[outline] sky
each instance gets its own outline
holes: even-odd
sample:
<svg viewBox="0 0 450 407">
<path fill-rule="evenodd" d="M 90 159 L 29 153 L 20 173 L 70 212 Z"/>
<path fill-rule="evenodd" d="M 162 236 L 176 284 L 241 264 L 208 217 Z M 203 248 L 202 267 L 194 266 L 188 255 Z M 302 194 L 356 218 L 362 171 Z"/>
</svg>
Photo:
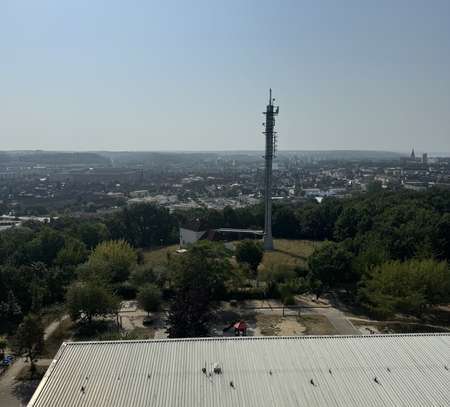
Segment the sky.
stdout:
<svg viewBox="0 0 450 407">
<path fill-rule="evenodd" d="M 0 150 L 25 149 L 69 150 L 259 150 L 264 148 L 263 116 L 270 86 L 281 109 L 277 123 L 280 150 L 364 149 L 406 152 L 414 148 L 418 151 L 450 152 L 450 0 L 329 0 L 270 0 L 187 0 L 183 1 L 151 0 L 0 0 Z"/>
</svg>

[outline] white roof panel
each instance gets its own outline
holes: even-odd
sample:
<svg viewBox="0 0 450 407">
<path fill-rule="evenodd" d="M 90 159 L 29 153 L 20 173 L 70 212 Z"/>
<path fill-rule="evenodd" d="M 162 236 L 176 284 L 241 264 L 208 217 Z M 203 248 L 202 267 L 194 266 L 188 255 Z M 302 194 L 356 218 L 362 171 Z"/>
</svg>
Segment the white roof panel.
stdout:
<svg viewBox="0 0 450 407">
<path fill-rule="evenodd" d="M 273 337 L 175 339 L 140 341 L 92 342 L 64 343 L 28 405 L 37 407 L 44 406 L 86 407 L 147 406 L 219 407 L 314 406 L 450 406 L 450 334 L 406 334 L 402 335 Z M 221 374 L 214 373 L 213 369 L 215 362 L 222 368 Z M 206 374 L 201 371 L 206 366 Z"/>
</svg>

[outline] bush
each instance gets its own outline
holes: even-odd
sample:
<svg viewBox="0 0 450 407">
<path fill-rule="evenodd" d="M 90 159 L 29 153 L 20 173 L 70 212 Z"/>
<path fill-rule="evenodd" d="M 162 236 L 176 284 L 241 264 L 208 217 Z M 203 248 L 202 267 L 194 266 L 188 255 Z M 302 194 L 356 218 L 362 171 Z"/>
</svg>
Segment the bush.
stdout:
<svg viewBox="0 0 450 407">
<path fill-rule="evenodd" d="M 160 308 L 161 302 L 161 290 L 156 285 L 152 284 L 147 284 L 140 288 L 137 295 L 137 299 L 139 306 L 149 314 L 151 312 L 156 312 Z"/>
<path fill-rule="evenodd" d="M 132 272 L 131 272 L 129 280 L 131 284 L 137 289 L 141 287 L 146 284 L 156 284 L 157 280 L 157 276 L 153 269 L 150 265 L 143 264 L 139 264 L 133 268 Z"/>
<path fill-rule="evenodd" d="M 297 304 L 296 303 L 294 296 L 291 294 L 286 295 L 288 296 L 282 297 L 282 301 L 284 305 L 288 306 L 293 305 Z"/>
<path fill-rule="evenodd" d="M 105 280 L 112 283 L 122 282 L 128 279 L 131 268 L 137 263 L 137 256 L 135 251 L 128 243 L 123 240 L 119 240 L 115 241 L 106 241 L 99 244 L 92 253 L 89 258 L 88 262 L 88 266 L 98 270 L 96 272 L 102 274 Z"/>
<path fill-rule="evenodd" d="M 387 262 L 374 268 L 364 279 L 358 291 L 359 299 L 370 310 L 379 316 L 387 317 L 398 312 L 404 313 L 421 314 L 427 306 L 450 302 L 450 273 L 447 262 L 439 262 L 432 260 L 411 260 L 405 262 L 395 261 Z"/>
<path fill-rule="evenodd" d="M 68 290 L 66 297 L 66 304 L 70 318 L 74 321 L 82 317 L 90 323 L 95 316 L 104 316 L 109 314 L 116 313 L 119 307 L 119 299 L 111 293 L 108 289 L 91 283 L 74 283 Z"/>
<path fill-rule="evenodd" d="M 241 264 L 247 264 L 256 278 L 257 269 L 259 265 L 262 260 L 264 252 L 261 243 L 257 241 L 251 240 L 243 240 L 237 244 L 236 249 L 236 260 Z"/>
<path fill-rule="evenodd" d="M 115 289 L 115 293 L 120 297 L 125 300 L 130 300 L 135 299 L 137 294 L 137 290 L 135 286 L 131 284 L 130 284 L 129 280 L 119 284 L 114 287 Z"/>
<path fill-rule="evenodd" d="M 234 290 L 230 290 L 226 293 L 225 300 L 260 300 L 264 299 L 269 298 L 265 289 L 260 287 L 252 287 L 250 288 L 238 289 Z"/>
</svg>

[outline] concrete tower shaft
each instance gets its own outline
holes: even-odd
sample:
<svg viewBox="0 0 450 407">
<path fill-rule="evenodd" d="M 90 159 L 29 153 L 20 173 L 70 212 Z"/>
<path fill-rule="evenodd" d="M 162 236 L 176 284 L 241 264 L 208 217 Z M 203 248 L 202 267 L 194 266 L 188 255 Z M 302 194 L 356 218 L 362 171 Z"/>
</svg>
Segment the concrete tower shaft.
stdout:
<svg viewBox="0 0 450 407">
<path fill-rule="evenodd" d="M 272 164 L 276 149 L 276 132 L 274 131 L 275 123 L 275 116 L 278 115 L 279 107 L 275 107 L 273 103 L 275 99 L 272 98 L 272 91 L 270 88 L 269 95 L 269 103 L 263 113 L 266 117 L 264 134 L 265 134 L 265 180 L 264 191 L 265 213 L 264 236 L 264 250 L 274 250 L 272 232 Z"/>
</svg>

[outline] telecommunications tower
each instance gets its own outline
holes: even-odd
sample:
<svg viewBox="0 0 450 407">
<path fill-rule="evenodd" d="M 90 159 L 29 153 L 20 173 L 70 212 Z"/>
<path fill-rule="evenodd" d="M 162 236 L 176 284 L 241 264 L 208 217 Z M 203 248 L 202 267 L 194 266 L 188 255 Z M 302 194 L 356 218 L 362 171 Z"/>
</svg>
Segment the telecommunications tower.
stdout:
<svg viewBox="0 0 450 407">
<path fill-rule="evenodd" d="M 269 103 L 263 113 L 266 117 L 265 123 L 263 123 L 265 130 L 262 134 L 265 134 L 265 157 L 264 155 L 265 163 L 265 186 L 264 190 L 265 212 L 264 237 L 263 247 L 264 245 L 264 250 L 274 250 L 272 231 L 272 163 L 276 150 L 277 139 L 276 132 L 274 132 L 275 120 L 275 116 L 277 116 L 279 112 L 279 106 L 275 107 L 272 103 L 276 100 L 272 98 L 272 91 L 270 88 L 269 95 Z"/>
</svg>

